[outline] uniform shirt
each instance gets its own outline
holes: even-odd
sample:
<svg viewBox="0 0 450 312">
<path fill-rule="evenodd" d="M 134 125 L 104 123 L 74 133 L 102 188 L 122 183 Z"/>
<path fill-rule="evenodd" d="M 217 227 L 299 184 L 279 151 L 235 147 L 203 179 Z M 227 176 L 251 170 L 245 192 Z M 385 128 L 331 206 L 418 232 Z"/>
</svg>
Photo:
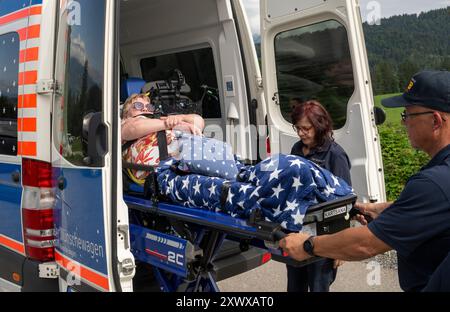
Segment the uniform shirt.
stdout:
<svg viewBox="0 0 450 312">
<path fill-rule="evenodd" d="M 425 292 L 450 292 L 450 252 L 442 263 L 438 267 L 431 277 L 429 282 L 423 290 Z"/>
<path fill-rule="evenodd" d="M 351 165 L 348 157 L 345 151 L 340 145 L 335 142 L 331 140 L 326 140 L 322 146 L 312 149 L 308 155 L 303 155 L 303 149 L 304 145 L 302 141 L 299 141 L 292 147 L 291 154 L 303 157 L 313 162 L 337 176 L 343 179 L 351 186 L 351 182 L 350 171 Z"/>
<path fill-rule="evenodd" d="M 368 225 L 369 230 L 378 238 L 397 251 L 398 257 L 398 274 L 401 288 L 406 291 L 421 291 L 428 282 L 432 274 L 447 255 L 450 250 L 450 144 L 443 149 L 424 167 L 416 174 L 411 177 L 406 184 L 404 189 L 398 199 L 377 218 Z"/>
</svg>

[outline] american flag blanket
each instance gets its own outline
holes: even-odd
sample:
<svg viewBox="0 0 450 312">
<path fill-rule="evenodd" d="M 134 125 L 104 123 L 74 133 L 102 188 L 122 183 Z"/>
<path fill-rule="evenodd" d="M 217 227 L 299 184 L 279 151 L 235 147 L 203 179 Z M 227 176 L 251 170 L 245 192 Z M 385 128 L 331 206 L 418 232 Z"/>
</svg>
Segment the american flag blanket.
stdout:
<svg viewBox="0 0 450 312">
<path fill-rule="evenodd" d="M 190 174 L 182 176 L 171 169 L 178 163 L 173 158 L 160 163 L 156 173 L 161 193 L 173 201 L 188 207 L 197 208 L 226 213 L 234 217 L 247 219 L 254 209 L 260 209 L 266 220 L 280 224 L 285 229 L 292 231 L 301 231 L 304 216 L 308 208 L 316 204 L 352 194 L 353 190 L 346 182 L 308 160 L 297 156 L 279 154 L 265 160 L 254 166 L 246 166 L 239 164 L 239 173 L 237 181 L 232 182 L 219 178 Z M 228 193 L 223 198 L 222 189 L 225 182 L 229 186 Z M 220 200 L 226 197 L 226 201 Z"/>
</svg>

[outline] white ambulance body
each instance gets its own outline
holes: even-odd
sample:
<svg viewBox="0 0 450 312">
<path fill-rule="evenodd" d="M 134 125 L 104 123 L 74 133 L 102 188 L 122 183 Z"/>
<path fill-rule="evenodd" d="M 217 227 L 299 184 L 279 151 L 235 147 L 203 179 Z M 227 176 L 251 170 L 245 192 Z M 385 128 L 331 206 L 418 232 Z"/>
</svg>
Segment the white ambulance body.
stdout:
<svg viewBox="0 0 450 312">
<path fill-rule="evenodd" d="M 235 153 L 248 162 L 255 162 L 275 153 L 288 153 L 298 138 L 291 125 L 289 99 L 297 97 L 315 97 L 325 104 L 333 117 L 336 141 L 347 151 L 352 163 L 351 175 L 354 188 L 361 201 L 384 201 L 385 196 L 380 147 L 377 132 L 370 79 L 358 0 L 261 0 L 261 71 L 247 18 L 241 0 L 123 0 L 117 1 L 95 0 L 0 0 L 0 289 L 16 291 L 69 290 L 68 286 L 77 285 L 76 290 L 132 291 L 135 262 L 129 244 L 128 208 L 123 198 L 120 126 L 120 103 L 126 94 L 124 87 L 132 78 L 148 82 L 165 79 L 167 70 L 180 69 L 191 89 L 190 98 L 200 102 L 202 114 L 206 121 L 206 135 L 220 138 L 232 144 Z M 204 84 L 216 92 L 201 103 Z"/>
</svg>

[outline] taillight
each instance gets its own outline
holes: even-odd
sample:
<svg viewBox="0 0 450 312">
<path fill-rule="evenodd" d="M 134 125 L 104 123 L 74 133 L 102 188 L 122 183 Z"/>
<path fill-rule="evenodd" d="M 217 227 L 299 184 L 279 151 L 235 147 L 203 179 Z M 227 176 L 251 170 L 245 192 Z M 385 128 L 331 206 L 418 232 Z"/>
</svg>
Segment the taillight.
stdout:
<svg viewBox="0 0 450 312">
<path fill-rule="evenodd" d="M 54 241 L 55 239 L 53 209 L 55 198 L 54 191 L 52 187 L 52 169 L 50 163 L 28 159 L 23 159 L 22 164 L 23 201 L 22 208 L 23 230 L 26 255 L 30 258 L 43 262 L 54 260 Z"/>
<path fill-rule="evenodd" d="M 271 253 L 265 253 L 262 258 L 262 260 L 261 264 L 264 264 L 270 261 L 271 259 Z"/>
</svg>

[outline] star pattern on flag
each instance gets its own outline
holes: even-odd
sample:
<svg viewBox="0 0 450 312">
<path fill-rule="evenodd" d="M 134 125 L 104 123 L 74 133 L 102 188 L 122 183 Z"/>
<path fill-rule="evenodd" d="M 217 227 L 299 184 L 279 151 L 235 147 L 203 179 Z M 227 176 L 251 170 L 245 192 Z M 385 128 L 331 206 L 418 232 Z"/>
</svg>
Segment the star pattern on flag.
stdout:
<svg viewBox="0 0 450 312">
<path fill-rule="evenodd" d="M 275 197 L 279 198 L 280 193 L 285 190 L 281 187 L 281 184 L 279 184 L 277 188 L 272 188 L 273 192 L 274 190 L 274 195 L 272 196 L 277 196 Z"/>
<path fill-rule="evenodd" d="M 299 177 L 293 177 L 293 182 L 292 187 L 295 187 L 296 191 L 297 191 L 299 187 L 303 186 L 303 184 L 301 182 Z"/>
<path fill-rule="evenodd" d="M 340 186 L 339 180 L 338 180 L 336 176 L 332 176 L 333 182 L 336 186 Z"/>
<path fill-rule="evenodd" d="M 200 186 L 201 186 L 198 180 L 197 179 L 196 183 L 193 188 L 194 190 L 194 195 L 199 194 L 200 194 Z"/>
<path fill-rule="evenodd" d="M 279 155 L 276 159 L 268 159 L 256 165 L 240 166 L 240 181 L 231 181 L 216 177 L 197 175 L 188 175 L 180 177 L 168 166 L 162 162 L 157 170 L 159 187 L 162 193 L 167 194 L 172 201 L 177 202 L 186 207 L 205 209 L 219 213 L 225 213 L 237 218 L 247 219 L 253 211 L 258 210 L 262 212 L 264 219 L 280 224 L 283 228 L 293 231 L 301 230 L 304 217 L 308 208 L 316 204 L 352 194 L 353 190 L 344 180 L 334 176 L 328 171 L 303 158 L 296 156 Z M 226 200 L 222 199 L 225 181 L 227 185 Z M 267 170 L 269 164 L 274 165 L 273 170 Z"/>
<path fill-rule="evenodd" d="M 287 201 L 286 204 L 286 208 L 284 209 L 289 210 L 295 210 L 297 207 L 298 204 L 295 199 L 293 202 Z"/>
<path fill-rule="evenodd" d="M 183 189 L 189 189 L 189 185 L 190 181 L 188 177 L 186 177 L 186 178 L 182 180 L 183 185 L 182 188 Z"/>
<path fill-rule="evenodd" d="M 269 178 L 269 182 L 273 179 L 278 179 L 279 173 L 283 171 L 281 170 L 276 169 L 276 170 L 271 173 Z"/>
<path fill-rule="evenodd" d="M 281 211 L 281 206 L 279 205 L 273 212 L 274 216 L 276 216 L 280 214 L 281 214 L 282 210 Z"/>
<path fill-rule="evenodd" d="M 240 187 L 239 192 L 241 192 L 245 194 L 250 187 L 251 189 L 251 185 L 249 184 L 242 184 Z"/>
<path fill-rule="evenodd" d="M 316 168 L 312 168 L 312 169 L 314 172 L 317 178 L 321 178 L 320 171 L 317 169 Z"/>
<path fill-rule="evenodd" d="M 291 166 L 295 166 L 295 165 L 299 167 L 300 168 L 302 164 L 304 164 L 300 159 L 296 159 L 288 162 L 292 163 L 291 164 Z"/>
<path fill-rule="evenodd" d="M 261 187 L 262 186 L 259 186 L 251 193 L 250 198 L 255 197 L 253 196 L 259 197 L 259 193 L 258 192 Z"/>
<path fill-rule="evenodd" d="M 213 182 L 211 186 L 209 189 L 208 189 L 210 193 L 209 197 L 210 197 L 215 194 L 216 186 Z"/>
</svg>

